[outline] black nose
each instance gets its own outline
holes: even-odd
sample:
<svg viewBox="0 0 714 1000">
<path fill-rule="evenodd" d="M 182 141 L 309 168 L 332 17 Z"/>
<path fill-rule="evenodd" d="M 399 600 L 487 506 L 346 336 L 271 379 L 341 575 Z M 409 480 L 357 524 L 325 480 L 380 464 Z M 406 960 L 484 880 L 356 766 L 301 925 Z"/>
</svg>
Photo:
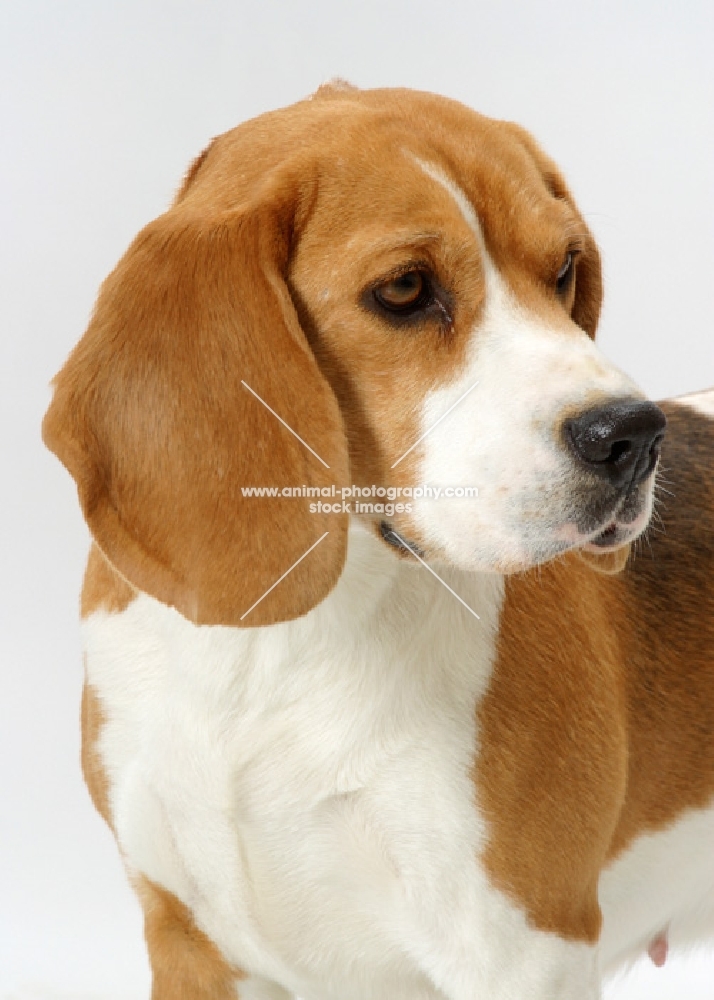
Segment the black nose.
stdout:
<svg viewBox="0 0 714 1000">
<path fill-rule="evenodd" d="M 616 487 L 633 486 L 645 479 L 653 470 L 657 461 L 666 425 L 666 417 L 660 408 L 651 402 L 620 400 L 603 407 L 594 408 L 564 422 L 565 435 L 577 457 L 591 471 Z"/>
</svg>

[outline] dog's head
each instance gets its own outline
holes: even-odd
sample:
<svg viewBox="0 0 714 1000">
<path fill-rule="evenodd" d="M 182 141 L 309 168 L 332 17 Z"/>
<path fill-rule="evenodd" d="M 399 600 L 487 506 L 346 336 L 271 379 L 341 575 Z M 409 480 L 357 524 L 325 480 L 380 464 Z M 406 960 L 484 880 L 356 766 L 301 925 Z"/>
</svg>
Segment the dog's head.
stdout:
<svg viewBox="0 0 714 1000">
<path fill-rule="evenodd" d="M 598 551 L 621 546 L 642 531 L 651 513 L 651 488 L 665 418 L 595 347 L 593 339 L 602 300 L 598 250 L 557 169 L 521 128 L 481 117 L 451 100 L 407 91 L 360 91 L 340 86 L 324 88 L 312 99 L 247 123 L 213 142 L 192 168 L 172 208 L 141 232 L 102 289 L 91 325 L 59 375 L 44 426 L 45 439 L 75 477 L 87 522 L 101 549 L 124 577 L 197 622 L 253 626 L 296 617 L 324 598 L 341 574 L 349 516 L 364 517 L 397 553 L 413 550 L 475 571 L 518 571 L 576 546 Z M 405 501 L 390 512 L 335 513 L 321 496 L 333 486 L 376 486 Z M 303 488 L 301 497 L 244 495 L 249 487 Z M 456 494 L 436 499 L 409 495 L 424 484 Z"/>
</svg>

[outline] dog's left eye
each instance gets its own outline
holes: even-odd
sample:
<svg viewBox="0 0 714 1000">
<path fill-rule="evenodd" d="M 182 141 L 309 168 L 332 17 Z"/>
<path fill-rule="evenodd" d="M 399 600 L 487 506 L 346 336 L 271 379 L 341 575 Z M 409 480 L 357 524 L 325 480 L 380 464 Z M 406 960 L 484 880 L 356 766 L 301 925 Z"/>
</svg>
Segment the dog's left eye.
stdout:
<svg viewBox="0 0 714 1000">
<path fill-rule="evenodd" d="M 570 250 L 566 255 L 565 259 L 556 277 L 556 291 L 559 296 L 564 296 L 570 288 L 575 271 L 575 262 L 576 252 Z"/>
<path fill-rule="evenodd" d="M 404 316 L 425 308 L 434 299 L 428 276 L 421 270 L 415 269 L 406 272 L 388 281 L 373 290 L 373 294 L 376 301 L 382 308 L 392 313 Z"/>
</svg>

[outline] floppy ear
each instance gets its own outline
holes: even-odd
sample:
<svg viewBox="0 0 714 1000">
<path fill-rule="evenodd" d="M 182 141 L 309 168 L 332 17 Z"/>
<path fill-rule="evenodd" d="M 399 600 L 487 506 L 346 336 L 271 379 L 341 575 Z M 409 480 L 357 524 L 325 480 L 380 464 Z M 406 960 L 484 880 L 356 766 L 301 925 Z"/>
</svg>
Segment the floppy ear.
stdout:
<svg viewBox="0 0 714 1000">
<path fill-rule="evenodd" d="M 299 323 L 285 280 L 301 195 L 297 179 L 275 174 L 246 205 L 214 212 L 181 202 L 142 231 L 102 288 L 90 327 L 54 381 L 55 393 L 43 424 L 43 438 L 75 478 L 85 518 L 102 552 L 128 581 L 198 623 L 256 627 L 303 615 L 327 595 L 339 577 L 345 559 L 347 515 L 309 513 L 309 499 L 244 496 L 244 487 L 320 487 L 348 482 L 348 462 L 341 414 L 332 390 L 319 369 Z"/>
<path fill-rule="evenodd" d="M 571 315 L 575 323 L 579 326 L 594 340 L 602 306 L 603 292 L 601 262 L 600 254 L 594 239 L 581 219 L 584 250 L 577 258 L 575 284 L 575 296 Z"/>
</svg>

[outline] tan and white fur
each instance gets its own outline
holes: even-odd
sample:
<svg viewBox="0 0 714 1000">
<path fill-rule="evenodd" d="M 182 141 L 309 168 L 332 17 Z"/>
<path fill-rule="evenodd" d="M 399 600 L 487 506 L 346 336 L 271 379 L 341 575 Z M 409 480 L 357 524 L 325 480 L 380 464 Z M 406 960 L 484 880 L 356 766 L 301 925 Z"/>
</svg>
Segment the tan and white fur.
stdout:
<svg viewBox="0 0 714 1000">
<path fill-rule="evenodd" d="M 103 287 L 91 326 L 56 380 L 44 438 L 73 474 L 93 539 L 82 598 L 86 680 L 83 702 L 83 768 L 94 802 L 111 827 L 144 910 L 155 1000 L 478 1000 L 597 1000 L 604 975 L 644 951 L 690 943 L 714 932 L 714 391 L 662 405 L 667 416 L 660 529 L 635 544 L 652 516 L 658 442 L 647 467 L 626 489 L 606 484 L 579 460 L 563 435 L 584 412 L 625 402 L 657 421 L 659 413 L 593 343 L 602 296 L 597 248 L 556 168 L 521 128 L 481 117 L 450 100 L 408 91 L 363 91 L 334 84 L 292 107 L 261 117 L 217 139 L 192 167 L 172 209 L 142 232 Z M 420 500 L 394 516 L 309 512 L 307 500 L 244 497 L 243 486 L 476 485 L 478 499 Z M 404 278 L 425 284 L 412 312 L 384 309 L 384 296 L 404 295 Z"/>
</svg>

